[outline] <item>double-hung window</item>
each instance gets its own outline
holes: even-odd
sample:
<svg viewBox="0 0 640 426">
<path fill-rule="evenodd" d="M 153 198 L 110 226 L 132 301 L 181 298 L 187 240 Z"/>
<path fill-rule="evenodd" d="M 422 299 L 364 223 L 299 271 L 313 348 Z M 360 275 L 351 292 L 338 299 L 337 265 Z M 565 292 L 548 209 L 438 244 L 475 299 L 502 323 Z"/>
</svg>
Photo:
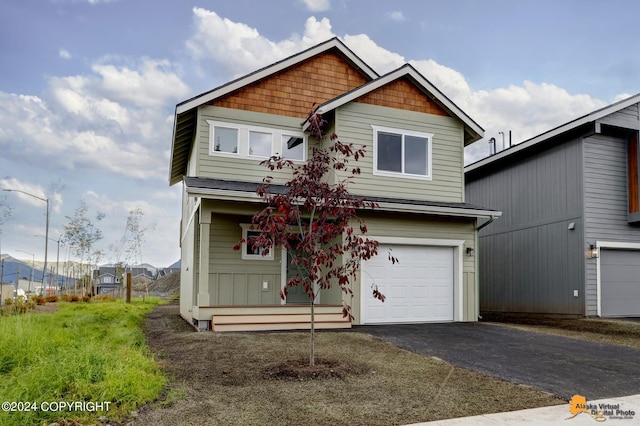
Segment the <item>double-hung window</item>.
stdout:
<svg viewBox="0 0 640 426">
<path fill-rule="evenodd" d="M 301 132 L 233 123 L 222 122 L 207 120 L 209 127 L 210 148 L 209 153 L 213 156 L 232 156 L 245 158 L 264 159 L 276 155 L 294 161 L 305 161 L 307 150 L 307 136 Z"/>
<path fill-rule="evenodd" d="M 420 179 L 431 179 L 431 155 L 433 134 L 382 127 L 372 125 L 374 138 L 374 174 L 380 175 L 399 176 Z"/>
</svg>

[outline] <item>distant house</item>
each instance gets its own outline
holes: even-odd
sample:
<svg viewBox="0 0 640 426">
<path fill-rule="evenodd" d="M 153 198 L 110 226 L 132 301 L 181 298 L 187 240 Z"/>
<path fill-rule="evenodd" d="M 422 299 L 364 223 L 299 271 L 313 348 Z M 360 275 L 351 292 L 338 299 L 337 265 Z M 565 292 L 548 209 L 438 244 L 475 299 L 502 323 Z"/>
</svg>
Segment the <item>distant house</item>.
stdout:
<svg viewBox="0 0 640 426">
<path fill-rule="evenodd" d="M 108 292 L 118 288 L 122 285 L 120 277 L 122 274 L 131 273 L 133 279 L 149 281 L 153 280 L 155 277 L 152 271 L 145 267 L 122 267 L 120 272 L 119 268 L 110 266 L 101 266 L 97 271 L 98 276 L 97 287 L 97 293 Z"/>
<path fill-rule="evenodd" d="M 409 64 L 381 76 L 342 43 L 335 38 L 176 105 L 169 183 L 183 185 L 182 215 L 180 240 L 182 253 L 180 312 L 184 318 L 201 328 L 217 331 L 298 328 L 309 328 L 309 297 L 299 288 L 291 289 L 284 301 L 279 294 L 293 270 L 290 253 L 281 248 L 264 257 L 245 244 L 239 252 L 231 249 L 240 239 L 251 236 L 251 216 L 263 206 L 255 191 L 268 171 L 259 162 L 275 154 L 301 164 L 308 159 L 316 142 L 308 133 L 306 119 L 314 104 L 335 132 L 346 142 L 367 146 L 367 155 L 358 164 L 362 171 L 350 191 L 380 204 L 375 212 L 361 212 L 372 238 L 379 240 L 381 254 L 393 249 L 401 264 L 392 265 L 383 254 L 366 263 L 351 286 L 353 297 L 344 295 L 337 286 L 316 298 L 317 327 L 331 328 L 352 326 L 341 314 L 343 300 L 351 305 L 356 324 L 401 323 L 436 321 L 476 321 L 478 316 L 475 244 L 478 226 L 501 213 L 468 204 L 464 198 L 463 147 L 483 137 L 483 129 Z M 377 282 L 387 298 L 383 304 L 372 297 L 370 283 Z M 276 170 L 274 184 L 282 186 L 291 176 Z"/>
<path fill-rule="evenodd" d="M 636 95 L 576 119 L 466 167 L 465 172 L 467 201 L 503 211 L 501 219 L 484 228 L 479 235 L 480 311 L 487 312 L 533 313 L 612 317 L 621 316 L 640 316 L 640 213 L 638 133 L 640 129 L 640 95 Z"/>
</svg>

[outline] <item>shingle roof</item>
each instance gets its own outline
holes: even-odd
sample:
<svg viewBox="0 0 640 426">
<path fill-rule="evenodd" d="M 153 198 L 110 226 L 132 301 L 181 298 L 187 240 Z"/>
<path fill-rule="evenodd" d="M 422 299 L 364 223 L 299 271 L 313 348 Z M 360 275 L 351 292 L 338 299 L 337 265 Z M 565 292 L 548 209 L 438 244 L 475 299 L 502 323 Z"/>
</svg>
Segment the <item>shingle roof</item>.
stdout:
<svg viewBox="0 0 640 426">
<path fill-rule="evenodd" d="M 234 181 L 218 179 L 197 177 L 189 177 L 185 176 L 184 181 L 187 188 L 187 192 L 198 192 L 198 190 L 208 190 L 238 192 L 250 194 L 255 194 L 258 188 L 262 184 L 253 182 Z M 468 210 L 470 212 L 493 212 L 498 216 L 502 213 L 467 203 L 441 202 L 400 198 L 378 197 L 366 196 L 365 199 L 376 203 L 383 203 L 393 205 L 408 205 L 439 208 Z M 287 189 L 285 185 L 279 185 L 271 184 L 270 189 L 271 193 L 281 194 L 286 193 Z"/>
</svg>

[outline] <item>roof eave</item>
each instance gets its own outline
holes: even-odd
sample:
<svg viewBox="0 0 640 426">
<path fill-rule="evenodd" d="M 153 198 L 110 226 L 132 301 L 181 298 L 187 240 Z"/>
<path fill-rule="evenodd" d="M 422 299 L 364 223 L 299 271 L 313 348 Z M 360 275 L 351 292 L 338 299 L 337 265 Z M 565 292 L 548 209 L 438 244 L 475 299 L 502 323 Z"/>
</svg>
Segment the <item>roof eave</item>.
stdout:
<svg viewBox="0 0 640 426">
<path fill-rule="evenodd" d="M 435 206 L 419 205 L 404 203 L 378 202 L 378 206 L 377 211 L 425 214 L 475 218 L 497 218 L 501 216 L 503 212 L 490 210 Z M 187 194 L 190 196 L 209 197 L 224 201 L 233 201 L 255 203 L 263 203 L 263 199 L 254 192 L 214 189 L 209 188 L 187 187 Z"/>
</svg>

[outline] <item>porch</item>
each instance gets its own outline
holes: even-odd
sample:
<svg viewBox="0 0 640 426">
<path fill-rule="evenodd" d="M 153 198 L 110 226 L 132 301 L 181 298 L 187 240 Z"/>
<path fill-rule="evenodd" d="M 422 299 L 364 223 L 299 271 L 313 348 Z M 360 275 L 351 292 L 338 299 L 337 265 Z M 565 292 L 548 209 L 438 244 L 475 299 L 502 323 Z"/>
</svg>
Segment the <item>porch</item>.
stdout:
<svg viewBox="0 0 640 426">
<path fill-rule="evenodd" d="M 310 330 L 311 317 L 309 304 L 302 305 L 247 305 L 237 306 L 229 305 L 207 306 L 197 308 L 199 318 L 211 318 L 211 330 L 215 332 L 248 331 L 301 330 Z M 351 328 L 351 322 L 342 315 L 342 305 L 332 305 L 318 304 L 314 306 L 315 316 L 315 329 L 332 329 Z"/>
</svg>

